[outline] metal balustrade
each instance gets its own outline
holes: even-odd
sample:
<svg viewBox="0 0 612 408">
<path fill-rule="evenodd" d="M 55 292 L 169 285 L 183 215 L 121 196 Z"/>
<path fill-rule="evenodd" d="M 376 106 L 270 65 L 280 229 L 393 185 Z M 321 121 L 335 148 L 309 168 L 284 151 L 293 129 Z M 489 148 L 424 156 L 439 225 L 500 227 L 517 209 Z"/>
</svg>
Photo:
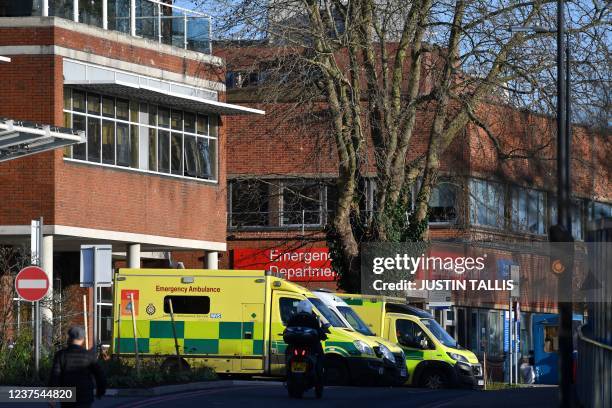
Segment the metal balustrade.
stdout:
<svg viewBox="0 0 612 408">
<path fill-rule="evenodd" d="M 207 54 L 211 54 L 211 19 L 209 15 L 173 5 L 171 0 L 34 0 L 15 0 L 6 4 L 4 9 L 0 10 L 0 17 L 37 16 L 54 16 L 110 30 L 122 32 L 138 37 L 145 38 L 164 44 Z"/>
</svg>

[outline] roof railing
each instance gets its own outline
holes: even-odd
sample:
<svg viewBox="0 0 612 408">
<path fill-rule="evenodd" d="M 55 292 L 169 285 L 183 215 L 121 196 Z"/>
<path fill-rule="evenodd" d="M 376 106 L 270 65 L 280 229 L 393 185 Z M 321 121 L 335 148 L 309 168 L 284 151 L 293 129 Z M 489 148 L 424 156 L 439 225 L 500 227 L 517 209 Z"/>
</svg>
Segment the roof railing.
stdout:
<svg viewBox="0 0 612 408">
<path fill-rule="evenodd" d="M 96 0 L 92 1 L 80 0 L 35 0 L 28 2 L 15 1 L 14 5 L 9 4 L 8 10 L 3 16 L 24 16 L 28 15 L 55 16 L 109 30 L 119 31 L 138 37 L 147 38 L 163 44 L 208 54 L 212 54 L 211 35 L 211 16 L 204 13 L 173 5 L 171 0 Z M 32 3 L 31 7 L 23 5 Z"/>
</svg>

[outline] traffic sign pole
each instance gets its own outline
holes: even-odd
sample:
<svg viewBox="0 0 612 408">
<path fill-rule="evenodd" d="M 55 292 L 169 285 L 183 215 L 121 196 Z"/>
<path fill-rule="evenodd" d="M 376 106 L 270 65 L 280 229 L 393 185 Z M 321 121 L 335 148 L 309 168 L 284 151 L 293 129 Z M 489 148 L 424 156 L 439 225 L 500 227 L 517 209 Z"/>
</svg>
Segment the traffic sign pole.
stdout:
<svg viewBox="0 0 612 408">
<path fill-rule="evenodd" d="M 40 266 L 42 263 L 41 255 L 42 257 L 42 231 L 43 221 L 41 216 L 40 220 L 33 220 L 31 234 L 31 256 L 33 265 L 23 268 L 17 275 L 15 279 L 15 289 L 19 297 L 27 301 L 33 302 L 34 316 L 34 326 L 33 324 L 34 343 L 35 376 L 38 376 L 40 365 L 40 354 L 42 332 L 41 327 L 41 313 L 39 301 L 44 298 L 50 288 L 50 284 L 48 276 Z"/>
</svg>

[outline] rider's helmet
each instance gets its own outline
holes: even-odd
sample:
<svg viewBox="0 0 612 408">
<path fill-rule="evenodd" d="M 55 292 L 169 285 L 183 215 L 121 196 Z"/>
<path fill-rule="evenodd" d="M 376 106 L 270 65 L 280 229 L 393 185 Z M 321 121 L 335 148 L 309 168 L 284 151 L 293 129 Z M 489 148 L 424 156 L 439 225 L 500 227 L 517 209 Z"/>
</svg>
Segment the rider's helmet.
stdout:
<svg viewBox="0 0 612 408">
<path fill-rule="evenodd" d="M 311 314 L 313 309 L 312 304 L 311 302 L 305 299 L 298 302 L 297 307 L 297 312 L 300 313 L 304 313 Z"/>
</svg>

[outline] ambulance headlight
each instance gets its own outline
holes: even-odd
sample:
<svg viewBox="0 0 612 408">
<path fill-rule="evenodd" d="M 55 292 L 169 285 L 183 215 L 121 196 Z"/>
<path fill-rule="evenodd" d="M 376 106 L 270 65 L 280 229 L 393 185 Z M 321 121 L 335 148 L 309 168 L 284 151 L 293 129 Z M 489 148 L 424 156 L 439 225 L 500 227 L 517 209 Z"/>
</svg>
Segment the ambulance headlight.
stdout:
<svg viewBox="0 0 612 408">
<path fill-rule="evenodd" d="M 384 359 L 388 360 L 393 363 L 395 363 L 395 357 L 393 354 L 385 345 L 381 344 L 379 346 L 380 352 L 381 352 Z"/>
<path fill-rule="evenodd" d="M 469 363 L 468 359 L 464 356 L 456 353 L 448 352 L 447 351 L 448 356 L 453 359 L 459 362 L 468 363 Z"/>
<path fill-rule="evenodd" d="M 371 355 L 375 355 L 374 351 L 369 345 L 364 342 L 360 340 L 356 340 L 355 339 L 354 344 L 358 351 L 362 354 Z"/>
</svg>

